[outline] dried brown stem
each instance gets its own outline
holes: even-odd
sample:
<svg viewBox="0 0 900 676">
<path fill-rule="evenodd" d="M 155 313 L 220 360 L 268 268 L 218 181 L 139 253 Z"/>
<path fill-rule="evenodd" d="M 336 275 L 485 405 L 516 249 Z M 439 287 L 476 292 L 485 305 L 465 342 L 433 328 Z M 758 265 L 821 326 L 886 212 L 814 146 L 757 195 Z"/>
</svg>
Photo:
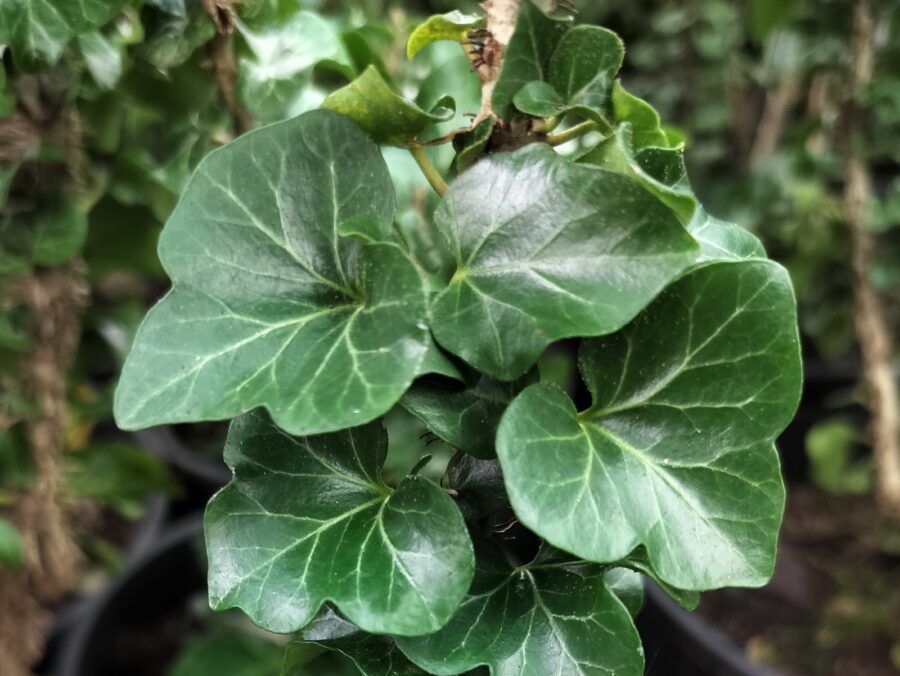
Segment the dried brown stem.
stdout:
<svg viewBox="0 0 900 676">
<path fill-rule="evenodd" d="M 869 0 L 860 0 L 855 10 L 853 56 L 850 77 L 851 82 L 843 108 L 841 130 L 843 135 L 845 167 L 844 209 L 851 242 L 851 262 L 855 308 L 855 326 L 862 355 L 871 415 L 871 434 L 876 476 L 876 495 L 882 511 L 889 517 L 900 519 L 900 399 L 892 368 L 891 338 L 880 299 L 870 280 L 874 247 L 873 237 L 865 222 L 866 206 L 870 197 L 870 177 L 868 167 L 859 149 L 863 115 L 856 101 L 857 94 L 872 80 L 875 55 L 874 45 L 875 21 Z"/>
<path fill-rule="evenodd" d="M 494 88 L 501 71 L 504 54 L 516 27 L 522 0 L 486 0 L 481 4 L 485 14 L 485 26 L 488 33 L 484 43 L 480 66 L 476 69 L 482 84 L 482 92 L 480 112 L 473 123 L 473 128 L 486 118 L 496 117 L 491 104 Z"/>
<path fill-rule="evenodd" d="M 237 95 L 237 67 L 234 52 L 234 27 L 236 18 L 235 5 L 237 0 L 203 0 L 203 7 L 213 20 L 217 28 L 217 34 L 209 44 L 209 54 L 217 86 L 227 109 L 231 116 L 235 135 L 240 135 L 253 127 L 253 119 L 239 101 Z"/>
</svg>

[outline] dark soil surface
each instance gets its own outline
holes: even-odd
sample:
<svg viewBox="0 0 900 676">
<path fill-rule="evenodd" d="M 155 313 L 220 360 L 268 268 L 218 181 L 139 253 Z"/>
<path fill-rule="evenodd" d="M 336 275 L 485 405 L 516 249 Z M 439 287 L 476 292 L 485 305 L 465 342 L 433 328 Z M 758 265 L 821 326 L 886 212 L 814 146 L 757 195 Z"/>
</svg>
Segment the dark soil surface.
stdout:
<svg viewBox="0 0 900 676">
<path fill-rule="evenodd" d="M 834 496 L 808 486 L 795 486 L 788 491 L 788 500 L 775 575 L 771 583 L 761 590 L 727 590 L 703 595 L 699 613 L 742 646 L 752 660 L 772 665 L 788 676 L 900 676 L 900 526 L 887 524 L 878 514 L 871 496 Z"/>
</svg>

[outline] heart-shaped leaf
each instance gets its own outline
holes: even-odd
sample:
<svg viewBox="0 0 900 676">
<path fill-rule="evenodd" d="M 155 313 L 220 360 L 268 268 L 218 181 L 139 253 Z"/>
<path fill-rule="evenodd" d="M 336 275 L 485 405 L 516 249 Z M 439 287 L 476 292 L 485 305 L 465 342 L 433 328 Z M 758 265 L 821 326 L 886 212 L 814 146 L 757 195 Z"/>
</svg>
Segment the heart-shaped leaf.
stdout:
<svg viewBox="0 0 900 676">
<path fill-rule="evenodd" d="M 518 18 L 516 28 L 504 53 L 501 72 L 495 84 L 491 99 L 494 112 L 502 118 L 508 118 L 514 113 L 513 98 L 524 86 L 533 81 L 545 81 L 549 79 L 550 60 L 558 44 L 570 27 L 569 23 L 549 18 L 530 2 L 523 2 Z"/>
<path fill-rule="evenodd" d="M 166 423 L 229 418 L 259 406 L 267 407 L 278 425 L 292 433 L 305 434 L 337 430 L 369 421 L 391 409 L 418 373 L 429 341 L 426 326 L 427 294 L 423 280 L 412 262 L 391 240 L 394 209 L 393 189 L 386 167 L 375 146 L 353 123 L 330 111 L 314 111 L 289 121 L 254 131 L 208 156 L 201 164 L 160 237 L 160 257 L 175 286 L 148 315 L 136 336 L 116 393 L 115 412 L 120 427 L 131 429 Z M 350 232 L 359 231 L 364 220 L 369 234 L 379 233 L 383 242 L 368 242 L 355 235 L 341 236 L 342 223 Z"/>
<path fill-rule="evenodd" d="M 643 653 L 639 637 L 627 608 L 606 584 L 604 571 L 598 566 L 540 557 L 530 565 L 514 568 L 495 550 L 484 545 L 479 547 L 476 575 L 471 590 L 457 613 L 443 630 L 428 636 L 398 639 L 398 646 L 411 660 L 431 674 L 454 675 L 484 665 L 496 676 L 523 676 L 527 674 L 565 674 L 575 676 L 610 674 L 637 676 L 643 673 Z"/>
<path fill-rule="evenodd" d="M 432 111 L 426 112 L 413 103 L 394 93 L 377 69 L 370 65 L 356 80 L 329 95 L 321 106 L 336 111 L 352 119 L 378 143 L 401 145 L 413 139 L 430 124 L 448 119 L 456 112 L 451 100 L 445 99 Z"/>
<path fill-rule="evenodd" d="M 533 144 L 511 154 L 497 154 L 483 160 L 456 179 L 435 215 L 436 225 L 448 240 L 458 268 L 447 288 L 434 300 L 432 329 L 438 342 L 486 374 L 509 381 L 524 374 L 551 341 L 570 336 L 595 336 L 616 330 L 632 319 L 658 292 L 695 260 L 699 247 L 670 210 L 634 180 L 614 172 L 570 162 L 543 145 Z"/>
<path fill-rule="evenodd" d="M 483 18 L 475 14 L 465 14 L 457 10 L 448 13 L 439 15 L 433 15 L 414 29 L 407 42 L 407 58 L 411 59 L 426 46 L 436 41 L 447 40 L 462 42 L 470 31 L 483 23 Z"/>
<path fill-rule="evenodd" d="M 58 60 L 64 48 L 72 38 L 97 28 L 114 17 L 127 0 L 3 0 L 0 4 L 0 43 L 9 46 L 20 68 L 31 68 L 37 65 L 52 64 Z"/>
<path fill-rule="evenodd" d="M 764 259 L 703 264 L 671 286 L 627 327 L 615 334 L 583 343 L 579 368 L 593 396 L 593 407 L 579 414 L 566 394 L 545 384 L 529 387 L 512 402 L 498 429 L 497 451 L 513 508 L 523 523 L 554 545 L 589 561 L 618 561 L 642 544 L 655 571 L 663 581 L 684 590 L 761 585 L 771 576 L 784 496 L 773 440 L 791 418 L 799 399 L 801 371 L 793 294 L 787 273 L 779 266 Z"/>
<path fill-rule="evenodd" d="M 277 428 L 261 413 L 255 411 L 232 422 L 224 456 L 236 478 L 208 504 L 205 518 L 211 605 L 216 609 L 239 607 L 256 623 L 273 632 L 293 632 L 309 624 L 326 601 L 333 602 L 353 623 L 369 632 L 416 636 L 438 630 L 451 618 L 472 581 L 473 550 L 461 514 L 448 495 L 430 480 L 409 475 L 394 491 L 379 476 L 387 451 L 387 435 L 380 422 L 331 434 L 294 439 Z"/>
</svg>

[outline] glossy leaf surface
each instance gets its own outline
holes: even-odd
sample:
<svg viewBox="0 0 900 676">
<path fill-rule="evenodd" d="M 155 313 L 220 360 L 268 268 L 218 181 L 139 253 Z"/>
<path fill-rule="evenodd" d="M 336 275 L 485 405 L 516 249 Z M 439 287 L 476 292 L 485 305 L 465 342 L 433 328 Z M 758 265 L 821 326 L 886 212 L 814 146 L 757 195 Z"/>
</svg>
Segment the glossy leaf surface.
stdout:
<svg viewBox="0 0 900 676">
<path fill-rule="evenodd" d="M 801 373 L 793 295 L 787 273 L 773 262 L 756 260 L 703 265 L 674 284 L 621 332 L 584 343 L 579 368 L 593 396 L 593 407 L 579 414 L 566 394 L 545 384 L 529 387 L 510 405 L 498 432 L 497 450 L 513 507 L 522 522 L 554 545 L 589 561 L 618 561 L 641 544 L 660 579 L 683 590 L 704 590 L 728 585 L 761 586 L 771 574 L 785 494 L 772 441 L 792 417 L 799 397 Z"/>
<path fill-rule="evenodd" d="M 458 267 L 455 276 L 434 302 L 432 329 L 439 343 L 483 372 L 505 381 L 523 375 L 550 342 L 563 337 L 600 335 L 620 328 L 696 258 L 698 245 L 670 211 L 634 180 L 607 170 L 571 163 L 543 145 L 531 145 L 514 153 L 492 155 L 456 179 L 436 213 L 436 225 L 448 240 Z"/>
<path fill-rule="evenodd" d="M 444 675 L 460 674 L 482 665 L 490 667 L 493 676 L 530 676 L 534 674 L 554 674 L 569 676 L 611 674 L 637 676 L 643 673 L 643 653 L 638 635 L 627 608 L 607 586 L 602 569 L 584 564 L 537 560 L 527 566 L 513 569 L 496 551 L 482 547 L 479 552 L 476 575 L 470 591 L 458 612 L 445 628 L 430 636 L 398 639 L 398 645 L 411 660 L 431 674 Z"/>
<path fill-rule="evenodd" d="M 422 421 L 428 429 L 452 446 L 482 458 L 494 457 L 494 439 L 501 415 L 515 395 L 526 385 L 537 380 L 526 376 L 514 382 L 500 382 L 486 376 L 480 376 L 468 386 L 443 379 L 420 380 L 413 384 L 400 402 L 403 407 Z"/>
<path fill-rule="evenodd" d="M 293 632 L 309 624 L 326 601 L 331 601 L 356 625 L 371 632 L 413 636 L 436 631 L 450 619 L 469 586 L 473 571 L 472 547 L 461 516 L 453 501 L 436 484 L 417 476 L 407 477 L 394 491 L 384 484 L 379 473 L 387 452 L 387 436 L 380 422 L 331 434 L 294 439 L 277 428 L 261 413 L 253 412 L 233 422 L 224 455 L 236 478 L 209 503 L 205 517 L 211 605 L 216 609 L 239 606 L 256 624 L 275 632 Z"/>
<path fill-rule="evenodd" d="M 329 111 L 317 111 L 248 134 L 204 159 L 167 225 L 160 240 L 160 257 L 175 286 L 149 314 L 137 334 L 116 394 L 115 414 L 121 428 L 139 428 L 163 423 L 229 418 L 261 405 L 267 407 L 280 427 L 297 434 L 325 432 L 360 424 L 379 416 L 393 406 L 419 371 L 427 345 L 425 283 L 406 255 L 392 242 L 393 191 L 388 173 L 376 147 L 349 121 Z M 361 241 L 357 236 L 341 236 L 342 226 L 363 222 L 386 242 Z"/>
</svg>

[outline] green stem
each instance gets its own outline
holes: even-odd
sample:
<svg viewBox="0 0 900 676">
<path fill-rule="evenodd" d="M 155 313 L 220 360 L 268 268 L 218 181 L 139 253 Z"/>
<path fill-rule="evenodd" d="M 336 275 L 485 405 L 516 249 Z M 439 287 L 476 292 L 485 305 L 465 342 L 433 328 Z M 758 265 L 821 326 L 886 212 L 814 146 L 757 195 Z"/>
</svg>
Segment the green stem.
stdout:
<svg viewBox="0 0 900 676">
<path fill-rule="evenodd" d="M 409 149 L 424 175 L 432 187 L 439 196 L 444 197 L 448 190 L 448 186 L 442 175 L 433 165 L 424 147 L 420 146 L 412 146 Z"/>
<path fill-rule="evenodd" d="M 547 136 L 545 140 L 549 145 L 554 146 L 562 145 L 567 142 L 580 137 L 590 132 L 598 129 L 597 123 L 592 120 L 587 120 L 576 125 L 564 131 L 557 134 L 551 134 Z"/>
<path fill-rule="evenodd" d="M 562 121 L 562 116 L 556 115 L 545 119 L 539 126 L 538 131 L 542 133 L 548 134 L 556 129 Z"/>
</svg>

